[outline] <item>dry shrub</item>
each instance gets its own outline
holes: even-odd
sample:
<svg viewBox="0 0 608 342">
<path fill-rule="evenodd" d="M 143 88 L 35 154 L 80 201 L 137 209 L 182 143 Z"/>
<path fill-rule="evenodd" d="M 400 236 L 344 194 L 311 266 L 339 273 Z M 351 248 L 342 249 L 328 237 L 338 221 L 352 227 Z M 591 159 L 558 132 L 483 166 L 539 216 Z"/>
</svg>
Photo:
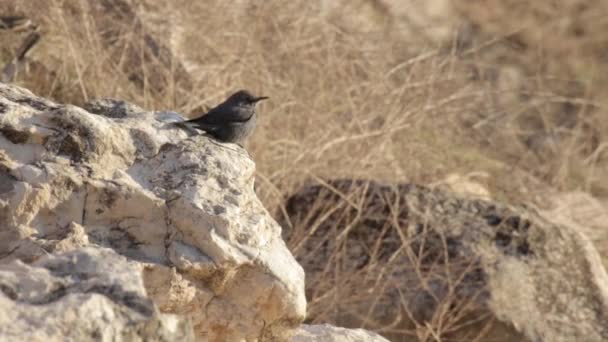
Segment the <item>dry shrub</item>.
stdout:
<svg viewBox="0 0 608 342">
<path fill-rule="evenodd" d="M 284 238 L 307 272 L 307 295 L 310 307 L 308 320 L 313 323 L 330 322 L 343 326 L 372 329 L 394 340 L 441 341 L 478 341 L 491 340 L 506 341 L 521 340 L 521 336 L 497 321 L 484 305 L 489 298 L 485 274 L 479 262 L 479 256 L 471 248 L 467 230 L 482 232 L 495 231 L 495 235 L 487 237 L 508 255 L 526 257 L 532 253 L 524 237 L 515 242 L 510 230 L 514 229 L 525 236 L 529 223 L 517 216 L 506 216 L 491 203 L 470 199 L 466 200 L 418 186 L 402 184 L 390 186 L 371 181 L 342 179 L 313 184 L 304 187 L 289 198 L 281 222 L 284 227 Z M 478 235 L 475 240 L 484 240 Z"/>
</svg>

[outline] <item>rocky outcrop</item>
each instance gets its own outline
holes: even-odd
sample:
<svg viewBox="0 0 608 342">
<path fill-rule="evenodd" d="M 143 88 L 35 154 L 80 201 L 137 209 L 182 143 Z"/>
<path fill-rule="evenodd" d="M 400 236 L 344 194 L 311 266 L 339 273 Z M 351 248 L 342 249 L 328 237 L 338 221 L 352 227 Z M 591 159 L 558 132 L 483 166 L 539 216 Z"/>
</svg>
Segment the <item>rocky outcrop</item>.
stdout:
<svg viewBox="0 0 608 342">
<path fill-rule="evenodd" d="M 336 180 L 307 186 L 292 196 L 286 204 L 285 233 L 289 246 L 307 272 L 307 291 L 311 306 L 310 318 L 313 322 L 321 320 L 347 326 L 362 326 L 369 329 L 382 329 L 389 326 L 409 334 L 386 334 L 399 341 L 415 333 L 420 339 L 456 338 L 506 341 L 527 339 L 531 341 L 606 341 L 608 337 L 608 279 L 598 254 L 589 240 L 574 227 L 549 221 L 531 208 L 509 206 L 491 201 L 463 197 L 450 193 L 414 185 L 385 185 L 371 181 Z M 502 322 L 491 328 L 494 320 Z"/>
<path fill-rule="evenodd" d="M 8 264 L 0 264 L 0 339 L 6 341 L 66 341 L 194 341 L 193 331 L 190 323 L 173 315 L 160 314 L 151 300 L 147 298 L 141 275 L 141 267 L 135 262 L 131 262 L 109 249 L 89 248 L 57 255 L 46 255 L 29 266 L 18 260 Z"/>
<path fill-rule="evenodd" d="M 280 228 L 258 200 L 253 189 L 255 165 L 245 150 L 235 145 L 218 143 L 202 135 L 190 137 L 184 132 L 156 119 L 156 114 L 119 101 L 103 100 L 86 106 L 97 114 L 75 106 L 57 104 L 36 96 L 21 88 L 0 84 L 0 263 L 14 262 L 15 267 L 27 267 L 20 263 L 42 262 L 47 254 L 93 246 L 109 248 L 142 269 L 145 289 L 161 312 L 179 314 L 191 320 L 199 340 L 228 340 L 283 339 L 305 316 L 304 273 L 281 239 Z"/>
</svg>

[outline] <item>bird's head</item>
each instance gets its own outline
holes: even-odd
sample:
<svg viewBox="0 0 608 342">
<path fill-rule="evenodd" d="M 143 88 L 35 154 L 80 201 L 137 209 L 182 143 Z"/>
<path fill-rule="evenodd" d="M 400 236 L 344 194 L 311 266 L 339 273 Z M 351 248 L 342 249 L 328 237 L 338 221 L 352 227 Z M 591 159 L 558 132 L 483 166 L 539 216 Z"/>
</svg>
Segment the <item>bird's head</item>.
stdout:
<svg viewBox="0 0 608 342">
<path fill-rule="evenodd" d="M 227 102 L 243 106 L 244 105 L 254 105 L 258 102 L 269 98 L 265 96 L 255 96 L 250 92 L 246 90 L 240 90 L 230 96 L 226 101 Z"/>
</svg>

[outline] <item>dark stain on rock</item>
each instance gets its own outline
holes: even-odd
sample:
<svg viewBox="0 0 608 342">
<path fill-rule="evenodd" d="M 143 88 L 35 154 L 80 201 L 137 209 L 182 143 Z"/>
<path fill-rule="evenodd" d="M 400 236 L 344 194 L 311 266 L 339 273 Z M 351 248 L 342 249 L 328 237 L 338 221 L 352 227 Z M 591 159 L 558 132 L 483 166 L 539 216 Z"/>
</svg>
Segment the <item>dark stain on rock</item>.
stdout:
<svg viewBox="0 0 608 342">
<path fill-rule="evenodd" d="M 213 213 L 216 215 L 220 215 L 226 212 L 226 209 L 222 206 L 218 205 L 214 205 L 213 208 Z"/>
<path fill-rule="evenodd" d="M 222 175 L 218 175 L 218 176 L 216 179 L 218 183 L 222 189 L 225 189 L 229 187 L 229 179 Z"/>
<path fill-rule="evenodd" d="M 91 241 L 102 246 L 110 247 L 119 253 L 129 256 L 134 256 L 138 254 L 139 246 L 143 244 L 134 236 L 128 232 L 118 227 L 114 227 L 110 229 L 102 231 L 93 231 L 88 234 Z"/>
<path fill-rule="evenodd" d="M 118 194 L 110 190 L 103 190 L 101 194 L 99 200 L 100 203 L 107 208 L 111 208 L 118 198 Z"/>
<path fill-rule="evenodd" d="M 83 159 L 85 147 L 81 140 L 77 137 L 72 134 L 68 134 L 60 143 L 57 150 L 57 154 L 68 156 L 72 161 L 79 162 Z"/>
<path fill-rule="evenodd" d="M 0 282 L 0 292 L 1 292 L 6 296 L 12 300 L 14 301 L 18 299 L 18 297 L 17 292 L 13 288 L 6 284 L 1 284 Z"/>
<path fill-rule="evenodd" d="M 237 242 L 241 244 L 245 244 L 247 243 L 249 239 L 248 238 L 245 234 L 238 234 L 237 237 Z"/>
<path fill-rule="evenodd" d="M 497 226 L 502 222 L 502 218 L 494 214 L 490 214 L 483 216 L 483 217 L 486 221 L 488 225 L 493 226 Z"/>
<path fill-rule="evenodd" d="M 532 250 L 530 248 L 528 241 L 524 241 L 518 245 L 517 248 L 517 253 L 521 255 L 528 256 L 532 255 L 534 254 Z"/>
<path fill-rule="evenodd" d="M 527 257 L 534 256 L 534 252 L 532 249 L 528 240 L 528 233 L 531 225 L 530 221 L 517 215 L 512 215 L 504 219 L 501 219 L 494 237 L 494 241 L 497 247 L 506 255 L 518 257 Z"/>
<path fill-rule="evenodd" d="M 527 233 L 531 225 L 531 222 L 527 220 L 524 220 L 522 227 L 521 225 L 521 230 L 523 233 Z"/>
<path fill-rule="evenodd" d="M 68 286 L 57 282 L 53 289 L 34 299 L 26 301 L 29 305 L 43 305 L 52 303 L 64 297 L 70 293 L 95 293 L 100 294 L 118 304 L 123 305 L 132 309 L 147 317 L 153 316 L 154 312 L 153 302 L 149 298 L 142 297 L 135 292 L 126 290 L 120 286 L 112 284 L 95 284 L 85 289 L 81 289 L 78 284 L 72 284 Z M 16 293 L 8 291 L 12 295 L 7 295 L 10 299 L 19 300 Z M 0 290 L 4 290 L 7 286 L 0 286 Z M 85 274 L 79 273 L 80 276 Z"/>
<path fill-rule="evenodd" d="M 0 127 L 0 133 L 8 139 L 11 143 L 16 144 L 23 144 L 27 142 L 29 138 L 29 133 L 21 131 L 18 130 L 11 126 L 7 125 L 8 126 L 4 126 Z"/>
<path fill-rule="evenodd" d="M 236 198 L 233 196 L 228 195 L 224 195 L 223 199 L 228 203 L 229 203 L 235 206 L 238 206 L 238 202 Z"/>
<path fill-rule="evenodd" d="M 55 135 L 46 141 L 45 146 L 49 151 L 62 155 L 68 156 L 72 161 L 77 162 L 84 161 L 89 157 L 89 153 L 95 151 L 97 146 L 97 140 L 94 131 L 84 123 L 80 122 L 79 114 L 75 114 L 68 109 L 60 109 L 53 112 L 51 119 L 63 132 Z"/>
<path fill-rule="evenodd" d="M 13 101 L 20 104 L 24 104 L 34 109 L 42 111 L 45 110 L 52 108 L 43 102 L 35 99 L 29 98 L 19 98 L 21 99 L 16 99 Z"/>
<path fill-rule="evenodd" d="M 41 305 L 48 304 L 54 302 L 67 295 L 69 289 L 62 284 L 56 284 L 54 289 L 47 293 L 42 296 L 26 302 L 32 305 Z"/>
<path fill-rule="evenodd" d="M 121 304 L 147 317 L 151 317 L 154 313 L 154 306 L 152 300 L 141 296 L 132 291 L 127 291 L 120 286 L 114 285 L 106 285 L 98 284 L 89 288 L 84 292 L 89 293 L 95 293 L 102 294 L 116 303 Z"/>
<path fill-rule="evenodd" d="M 102 99 L 96 99 L 88 102 L 84 104 L 84 109 L 91 113 L 111 118 L 126 118 L 130 114 L 134 114 L 142 111 L 141 109 L 124 101 L 120 100 L 113 99 L 107 98 Z"/>
<path fill-rule="evenodd" d="M 170 151 L 172 149 L 177 147 L 177 145 L 176 144 L 168 143 L 164 143 L 159 149 L 159 153 L 162 153 Z"/>
<path fill-rule="evenodd" d="M 511 242 L 512 241 L 511 236 L 505 233 L 498 231 L 500 232 L 497 232 L 494 239 L 495 241 L 497 246 L 503 248 L 508 246 Z"/>
<path fill-rule="evenodd" d="M 156 146 L 152 138 L 145 131 L 138 129 L 130 129 L 129 133 L 134 142 L 137 149 L 138 154 L 140 154 L 146 157 L 151 157 L 158 152 L 156 152 Z"/>
<path fill-rule="evenodd" d="M 14 189 L 14 183 L 18 181 L 15 177 L 10 174 L 10 169 L 3 167 L 0 164 L 0 194 L 2 194 L 10 192 Z"/>
<path fill-rule="evenodd" d="M 2 103 L 0 103 L 0 114 L 1 114 L 5 113 L 7 108 L 6 104 Z"/>
<path fill-rule="evenodd" d="M 77 189 L 78 188 L 78 184 L 71 179 L 70 178 L 66 178 L 59 186 L 63 188 L 72 191 Z"/>
<path fill-rule="evenodd" d="M 507 217 L 506 224 L 509 226 L 513 229 L 515 230 L 519 230 L 520 221 L 520 217 L 516 216 L 512 216 L 508 218 Z"/>
</svg>

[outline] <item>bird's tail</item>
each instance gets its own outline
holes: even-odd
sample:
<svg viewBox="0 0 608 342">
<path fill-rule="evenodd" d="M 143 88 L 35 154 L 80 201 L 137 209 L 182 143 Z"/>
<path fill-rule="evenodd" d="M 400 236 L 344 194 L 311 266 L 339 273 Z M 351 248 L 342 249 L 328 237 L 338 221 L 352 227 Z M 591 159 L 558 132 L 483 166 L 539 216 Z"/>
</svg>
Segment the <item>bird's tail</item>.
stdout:
<svg viewBox="0 0 608 342">
<path fill-rule="evenodd" d="M 193 123 L 190 121 L 180 121 L 178 122 L 172 122 L 171 124 L 177 127 L 185 128 L 189 128 L 194 129 L 195 127 L 194 123 Z"/>
<path fill-rule="evenodd" d="M 196 125 L 192 122 L 188 121 L 180 121 L 178 122 L 174 122 L 168 123 L 168 125 L 179 128 L 184 130 L 190 134 L 199 134 L 199 130 L 198 132 Z"/>
<path fill-rule="evenodd" d="M 221 125 L 206 123 L 196 119 L 191 119 L 193 120 L 189 120 L 177 123 L 178 124 L 182 127 L 195 130 L 201 130 L 206 132 L 211 133 L 215 132 L 221 129 Z"/>
</svg>

